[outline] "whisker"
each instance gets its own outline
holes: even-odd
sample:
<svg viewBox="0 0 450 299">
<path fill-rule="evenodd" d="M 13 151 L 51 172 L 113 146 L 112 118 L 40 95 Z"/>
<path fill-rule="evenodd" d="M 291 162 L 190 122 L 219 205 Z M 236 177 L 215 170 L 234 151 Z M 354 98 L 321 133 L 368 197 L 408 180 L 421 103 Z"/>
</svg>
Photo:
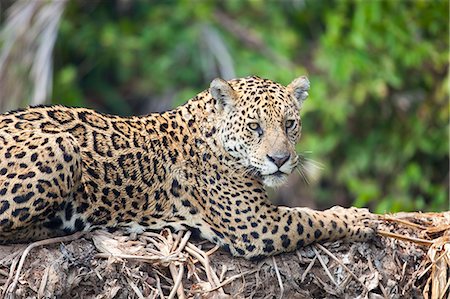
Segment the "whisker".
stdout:
<svg viewBox="0 0 450 299">
<path fill-rule="evenodd" d="M 301 168 L 296 168 L 296 169 L 300 176 L 307 185 L 311 184 L 310 183 L 307 176 L 303 171 Z"/>
<path fill-rule="evenodd" d="M 314 181 L 318 180 L 320 170 L 324 169 L 324 165 L 321 163 L 315 160 L 306 157 L 304 153 L 309 154 L 312 152 L 303 152 L 298 154 L 298 162 L 296 168 L 298 172 L 303 179 L 307 184 L 310 184 L 310 180 Z"/>
</svg>

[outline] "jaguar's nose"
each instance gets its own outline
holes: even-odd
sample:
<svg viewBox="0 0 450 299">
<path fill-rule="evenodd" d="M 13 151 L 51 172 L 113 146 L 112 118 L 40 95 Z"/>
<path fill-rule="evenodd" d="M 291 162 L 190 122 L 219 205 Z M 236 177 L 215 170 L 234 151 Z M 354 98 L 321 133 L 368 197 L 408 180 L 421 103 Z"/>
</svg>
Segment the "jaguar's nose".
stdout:
<svg viewBox="0 0 450 299">
<path fill-rule="evenodd" d="M 267 158 L 272 162 L 279 168 L 280 168 L 289 160 L 290 156 L 290 154 L 288 153 L 278 153 L 280 154 L 268 155 L 267 154 Z"/>
</svg>

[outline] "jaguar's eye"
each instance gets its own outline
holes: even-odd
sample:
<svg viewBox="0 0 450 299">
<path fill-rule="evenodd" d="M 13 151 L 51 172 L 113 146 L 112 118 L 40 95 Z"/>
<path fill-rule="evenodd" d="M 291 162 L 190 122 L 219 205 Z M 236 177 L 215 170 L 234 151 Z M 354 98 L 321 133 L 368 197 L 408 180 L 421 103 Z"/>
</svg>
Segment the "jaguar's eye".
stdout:
<svg viewBox="0 0 450 299">
<path fill-rule="evenodd" d="M 261 137 L 263 133 L 263 131 L 260 125 L 256 122 L 251 122 L 253 123 L 248 123 L 248 126 L 250 130 L 257 132 L 258 136 Z"/>
<path fill-rule="evenodd" d="M 293 127 L 295 123 L 295 121 L 293 120 L 287 120 L 285 124 L 286 129 L 289 129 Z"/>
<path fill-rule="evenodd" d="M 260 125 L 258 123 L 254 122 L 250 123 L 248 123 L 248 126 L 251 130 L 256 131 L 260 129 Z"/>
</svg>

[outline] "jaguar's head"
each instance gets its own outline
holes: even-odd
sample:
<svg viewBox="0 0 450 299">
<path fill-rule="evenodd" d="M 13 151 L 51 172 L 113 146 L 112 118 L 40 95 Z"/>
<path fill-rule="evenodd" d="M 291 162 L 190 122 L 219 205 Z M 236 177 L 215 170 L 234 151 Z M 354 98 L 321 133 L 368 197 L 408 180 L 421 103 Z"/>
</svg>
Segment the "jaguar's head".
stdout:
<svg viewBox="0 0 450 299">
<path fill-rule="evenodd" d="M 286 181 L 288 176 L 295 168 L 299 160 L 295 150 L 295 145 L 301 134 L 301 122 L 299 112 L 303 102 L 307 97 L 310 84 L 307 78 L 303 76 L 294 80 L 286 87 L 272 81 L 253 76 L 229 81 L 218 79 L 213 80 L 208 91 L 215 100 L 217 112 L 221 115 L 217 126 L 220 142 L 226 152 L 238 159 L 238 163 L 251 174 L 268 186 L 273 187 L 281 185 Z"/>
</svg>

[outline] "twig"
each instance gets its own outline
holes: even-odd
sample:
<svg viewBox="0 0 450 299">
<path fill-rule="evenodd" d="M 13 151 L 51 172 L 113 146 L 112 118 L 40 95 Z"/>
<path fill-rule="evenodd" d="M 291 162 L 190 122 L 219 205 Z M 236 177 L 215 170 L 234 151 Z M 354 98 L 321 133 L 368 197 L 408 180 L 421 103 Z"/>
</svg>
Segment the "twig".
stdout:
<svg viewBox="0 0 450 299">
<path fill-rule="evenodd" d="M 393 238 L 404 241 L 409 241 L 420 245 L 429 246 L 433 244 L 435 242 L 431 241 L 422 239 L 401 235 L 394 233 L 389 232 L 380 230 L 378 230 L 377 233 L 378 234 L 382 236 Z"/>
<path fill-rule="evenodd" d="M 191 243 L 188 243 L 185 249 L 188 253 L 192 255 L 200 261 L 203 265 L 204 266 L 207 277 L 210 284 L 213 289 L 217 285 L 215 281 L 214 280 L 208 258 L 203 256 L 202 255 L 203 252 Z"/>
<path fill-rule="evenodd" d="M 439 299 L 442 299 L 445 295 L 450 286 L 450 279 L 449 279 L 446 284 L 446 285 L 442 291 L 441 294 L 441 298 Z"/>
<path fill-rule="evenodd" d="M 0 269 L 0 275 L 2 275 L 6 277 L 8 277 L 9 273 L 6 271 L 2 269 Z"/>
<path fill-rule="evenodd" d="M 320 243 L 314 244 L 334 260 L 348 272 L 356 281 L 360 282 L 363 287 L 366 288 L 366 287 L 350 269 L 344 264 L 334 255 L 328 250 L 323 246 Z M 369 261 L 369 266 L 371 266 L 371 264 Z"/>
<path fill-rule="evenodd" d="M 227 270 L 227 266 L 224 264 L 223 263 L 221 273 L 219 277 L 219 281 L 222 282 L 228 269 Z"/>
<path fill-rule="evenodd" d="M 5 266 L 6 266 L 10 265 L 11 261 L 13 261 L 14 258 L 21 255 L 25 249 L 26 247 L 27 246 L 23 246 L 15 251 L 15 252 L 8 255 L 4 257 L 0 260 L 0 265 Z"/>
<path fill-rule="evenodd" d="M 7 279 L 5 283 L 2 288 L 1 297 L 5 294 L 11 281 L 13 280 L 14 275 L 14 271 L 16 267 L 19 260 L 19 256 L 15 256 L 17 257 L 14 257 L 11 263 L 10 269 L 9 270 L 9 274 Z"/>
<path fill-rule="evenodd" d="M 164 256 L 159 252 L 154 254 L 159 254 L 159 256 L 148 256 L 138 255 L 122 254 L 100 253 L 94 255 L 94 257 L 99 258 L 105 258 L 107 259 L 112 257 L 133 260 L 138 260 L 146 262 L 157 261 L 161 262 L 162 263 L 166 263 L 175 261 L 180 262 L 184 262 L 186 259 L 183 257 L 178 255 L 172 254 L 168 256 Z"/>
<path fill-rule="evenodd" d="M 178 231 L 176 235 L 175 234 L 174 243 L 173 242 L 172 247 L 170 249 L 171 252 L 173 252 L 179 243 L 182 237 L 182 233 L 183 235 L 184 231 Z"/>
<path fill-rule="evenodd" d="M 386 290 L 382 284 L 382 280 L 379 280 L 378 285 L 380 289 L 383 294 L 383 298 L 385 299 L 389 299 L 390 298 L 387 293 Z M 369 255 L 367 259 L 368 260 L 368 264 L 370 272 L 373 273 L 376 271 L 376 270 L 373 265 L 372 259 Z M 368 288 L 367 287 L 363 282 L 358 279 L 355 279 L 359 282 L 360 282 L 364 289 L 364 290 L 368 292 Z"/>
<path fill-rule="evenodd" d="M 145 299 L 145 298 L 142 293 L 139 289 L 133 282 L 130 278 L 127 277 L 127 281 L 131 288 L 135 293 L 138 297 L 140 299 Z"/>
<path fill-rule="evenodd" d="M 157 283 L 157 289 L 159 293 L 161 299 L 165 299 L 165 297 L 161 287 L 161 284 L 159 276 L 156 272 L 155 274 L 155 278 Z"/>
<path fill-rule="evenodd" d="M 221 246 L 217 245 L 215 246 L 205 253 L 205 255 L 209 257 L 211 255 L 217 251 L 217 250 L 221 248 L 219 247 Z"/>
<path fill-rule="evenodd" d="M 206 274 L 211 287 L 211 289 L 215 289 L 219 291 L 220 293 L 225 294 L 224 290 L 220 287 L 216 287 L 220 285 L 220 280 L 217 275 L 212 269 L 209 260 L 208 253 L 206 253 L 198 248 L 194 245 L 190 243 L 189 242 L 185 248 L 185 250 L 196 258 L 201 262 L 204 267 L 205 271 Z M 208 252 L 215 251 L 214 247 L 213 250 L 211 250 Z"/>
<path fill-rule="evenodd" d="M 176 254 L 177 254 L 181 252 L 184 248 L 189 240 L 190 236 L 191 236 L 191 232 L 189 231 L 187 231 L 179 244 L 178 248 L 173 252 Z"/>
<path fill-rule="evenodd" d="M 383 294 L 383 298 L 385 299 L 389 299 L 391 297 L 389 297 L 387 292 L 385 288 L 381 282 L 379 284 L 380 289 Z"/>
<path fill-rule="evenodd" d="M 434 260 L 431 260 L 431 264 L 424 269 L 420 275 L 419 273 L 418 279 L 419 279 L 426 274 L 427 274 L 432 267 L 435 266 L 435 265 L 440 259 L 444 257 L 444 255 L 442 255 L 437 258 L 437 259 L 433 261 Z"/>
<path fill-rule="evenodd" d="M 436 234 L 442 232 L 443 232 L 450 229 L 450 225 L 440 225 L 442 226 L 431 227 L 426 229 L 425 232 L 429 234 Z"/>
<path fill-rule="evenodd" d="M 309 272 L 313 266 L 315 262 L 317 259 L 317 254 L 312 260 L 302 275 L 301 280 L 302 284 L 303 283 L 306 277 L 306 276 Z"/>
<path fill-rule="evenodd" d="M 325 264 L 325 263 L 317 250 L 313 245 L 312 248 L 316 255 L 320 263 L 325 271 L 327 275 L 333 283 L 335 286 L 339 288 L 339 284 L 335 281 L 333 277 L 329 271 L 329 270 Z"/>
<path fill-rule="evenodd" d="M 428 228 L 421 225 L 405 220 L 391 217 L 388 215 L 379 215 L 380 219 L 383 220 L 390 222 L 395 222 L 403 224 L 407 226 L 417 228 L 421 230 L 425 230 Z"/>
<path fill-rule="evenodd" d="M 173 278 L 174 284 L 170 293 L 168 299 L 173 299 L 175 296 L 175 294 L 178 294 L 178 298 L 181 299 L 187 298 L 186 297 L 184 293 L 184 289 L 181 282 L 183 276 L 184 270 L 184 266 L 180 264 L 179 270 L 177 275 L 176 267 L 172 262 L 169 266 L 169 269 Z"/>
<path fill-rule="evenodd" d="M 280 298 L 282 298 L 284 293 L 284 287 L 279 270 L 276 262 L 275 257 L 272 256 L 272 260 L 275 271 L 280 288 Z"/>
<path fill-rule="evenodd" d="M 236 293 L 237 294 L 235 295 L 240 294 L 244 291 L 246 283 L 245 276 L 245 275 L 240 276 L 242 277 L 242 282 L 241 286 Z M 242 273 L 242 269 L 240 264 L 237 264 L 238 268 L 238 272 L 241 273 Z M 260 271 L 262 266 L 260 267 L 259 267 L 256 273 L 257 274 L 256 277 L 260 276 L 259 275 L 259 271 Z"/>
<path fill-rule="evenodd" d="M 44 272 L 44 274 L 41 281 L 38 291 L 38 299 L 43 298 L 44 296 L 45 288 L 47 284 L 49 274 L 51 266 L 47 266 Z"/>
<path fill-rule="evenodd" d="M 402 279 L 402 281 L 405 276 L 407 264 L 406 260 L 403 264 L 401 276 Z"/>
<path fill-rule="evenodd" d="M 246 275 L 252 274 L 259 271 L 261 269 L 253 269 L 255 270 L 250 270 L 245 272 L 234 275 L 224 281 L 217 286 L 209 290 L 203 290 L 192 292 L 195 293 L 205 293 L 213 291 L 223 287 L 224 286 L 239 278 L 243 277 Z"/>
<path fill-rule="evenodd" d="M 346 276 L 340 283 L 341 288 L 344 289 L 346 288 L 349 283 L 353 280 L 353 278 L 350 274 Z"/>
<path fill-rule="evenodd" d="M 72 241 L 78 239 L 86 233 L 82 231 L 81 232 L 77 232 L 71 235 L 47 239 L 35 242 L 29 245 L 24 251 L 21 256 L 21 258 L 18 266 L 16 270 L 16 274 L 12 284 L 8 287 L 7 292 L 12 294 L 14 291 L 18 283 L 20 274 L 27 256 L 32 249 L 41 246 L 48 245 L 56 243 Z"/>
</svg>

